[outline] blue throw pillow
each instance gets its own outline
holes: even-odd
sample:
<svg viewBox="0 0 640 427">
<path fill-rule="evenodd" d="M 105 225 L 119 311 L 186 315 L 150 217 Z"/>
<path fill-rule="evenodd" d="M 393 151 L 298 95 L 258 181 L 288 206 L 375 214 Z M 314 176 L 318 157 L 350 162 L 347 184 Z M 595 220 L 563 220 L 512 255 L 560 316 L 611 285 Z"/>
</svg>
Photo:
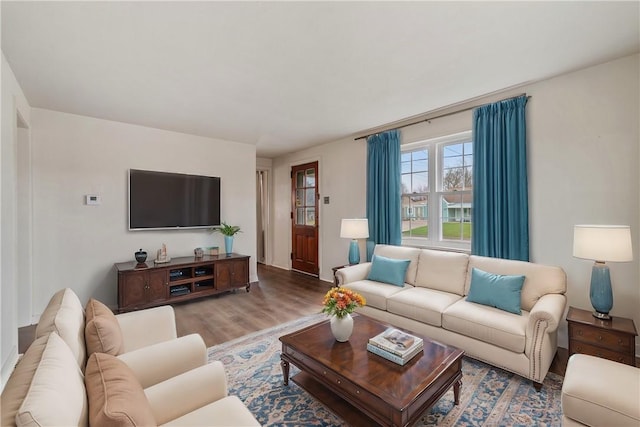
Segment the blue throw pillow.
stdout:
<svg viewBox="0 0 640 427">
<path fill-rule="evenodd" d="M 526 276 L 513 276 L 494 274 L 473 268 L 472 273 L 469 293 L 466 299 L 468 301 L 494 307 L 509 312 L 516 314 L 521 314 L 521 290 Z"/>
<path fill-rule="evenodd" d="M 376 255 L 374 255 L 372 259 L 372 264 L 367 279 L 403 287 L 405 283 L 405 276 L 410 260 L 398 259 L 394 259 Z"/>
</svg>

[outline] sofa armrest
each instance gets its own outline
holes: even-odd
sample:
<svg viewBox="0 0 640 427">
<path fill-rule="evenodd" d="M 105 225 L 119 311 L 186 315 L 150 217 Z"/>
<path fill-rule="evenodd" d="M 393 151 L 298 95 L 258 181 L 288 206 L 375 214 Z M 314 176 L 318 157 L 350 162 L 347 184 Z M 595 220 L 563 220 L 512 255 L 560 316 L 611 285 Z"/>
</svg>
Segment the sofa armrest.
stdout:
<svg viewBox="0 0 640 427">
<path fill-rule="evenodd" d="M 199 333 L 190 335 L 159 343 L 119 355 L 118 358 L 130 367 L 144 389 L 155 384 L 206 364 L 207 360 L 207 353 L 205 344 Z"/>
<path fill-rule="evenodd" d="M 336 276 L 338 280 L 338 285 L 343 286 L 351 282 L 353 282 L 366 279 L 369 273 L 371 264 L 369 261 L 365 263 L 357 264 L 347 267 L 342 268 L 336 271 Z"/>
<path fill-rule="evenodd" d="M 556 331 L 562 319 L 566 304 L 566 297 L 562 294 L 545 294 L 535 304 L 530 312 L 529 321 L 527 327 L 527 336 L 536 327 L 536 323 L 544 320 L 547 324 L 546 332 L 548 333 Z"/>
<path fill-rule="evenodd" d="M 116 315 L 118 321 L 122 332 L 124 348 L 124 352 L 129 352 L 133 350 L 176 338 L 177 334 L 174 309 L 169 305 L 157 307 Z"/>
<path fill-rule="evenodd" d="M 152 386 L 144 390 L 152 409 L 157 424 L 161 425 L 227 396 L 227 385 L 224 367 L 221 362 L 217 361 L 189 371 Z"/>
</svg>

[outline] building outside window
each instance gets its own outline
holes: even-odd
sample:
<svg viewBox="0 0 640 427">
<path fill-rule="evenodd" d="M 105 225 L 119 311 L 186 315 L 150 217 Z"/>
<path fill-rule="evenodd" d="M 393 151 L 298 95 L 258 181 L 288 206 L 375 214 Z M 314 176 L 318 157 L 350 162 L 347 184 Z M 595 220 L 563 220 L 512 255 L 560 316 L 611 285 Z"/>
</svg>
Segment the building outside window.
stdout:
<svg viewBox="0 0 640 427">
<path fill-rule="evenodd" d="M 414 246 L 450 247 L 464 249 L 470 249 L 472 229 L 473 147 L 471 139 L 471 131 L 407 144 L 401 146 L 402 220 L 402 228 L 403 244 Z"/>
</svg>

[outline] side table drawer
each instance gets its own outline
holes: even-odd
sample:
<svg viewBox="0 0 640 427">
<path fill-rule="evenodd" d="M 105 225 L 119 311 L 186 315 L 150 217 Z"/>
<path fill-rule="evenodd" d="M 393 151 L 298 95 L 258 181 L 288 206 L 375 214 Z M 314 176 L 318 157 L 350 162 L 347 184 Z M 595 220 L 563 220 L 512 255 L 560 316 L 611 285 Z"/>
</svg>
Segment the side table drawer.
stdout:
<svg viewBox="0 0 640 427">
<path fill-rule="evenodd" d="M 587 344 L 579 341 L 574 341 L 572 345 L 573 353 L 578 353 L 585 354 L 607 359 L 621 363 L 628 364 L 634 366 L 635 362 L 632 354 L 628 352 L 626 354 Z"/>
<path fill-rule="evenodd" d="M 613 331 L 604 331 L 600 329 L 590 327 L 583 325 L 571 325 L 569 334 L 571 339 L 573 339 L 596 345 L 605 347 L 614 351 L 630 352 L 634 350 L 634 337 L 624 334 L 620 334 Z"/>
</svg>

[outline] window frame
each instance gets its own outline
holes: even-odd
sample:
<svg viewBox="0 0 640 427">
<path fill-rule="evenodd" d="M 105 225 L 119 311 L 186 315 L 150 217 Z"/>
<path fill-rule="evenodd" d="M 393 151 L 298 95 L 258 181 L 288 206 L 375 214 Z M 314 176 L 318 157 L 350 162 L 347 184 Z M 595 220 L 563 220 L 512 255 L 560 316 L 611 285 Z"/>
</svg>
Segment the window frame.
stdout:
<svg viewBox="0 0 640 427">
<path fill-rule="evenodd" d="M 418 149 L 426 149 L 428 153 L 428 192 L 424 193 L 428 198 L 428 213 L 427 220 L 429 233 L 427 237 L 408 237 L 402 236 L 402 245 L 416 247 L 453 249 L 467 251 L 471 251 L 471 241 L 442 239 L 442 196 L 454 194 L 472 194 L 472 190 L 458 191 L 444 191 L 442 182 L 443 176 L 443 147 L 452 144 L 472 142 L 472 134 L 471 130 L 434 138 L 423 139 L 401 145 L 401 153 L 412 151 Z"/>
</svg>

